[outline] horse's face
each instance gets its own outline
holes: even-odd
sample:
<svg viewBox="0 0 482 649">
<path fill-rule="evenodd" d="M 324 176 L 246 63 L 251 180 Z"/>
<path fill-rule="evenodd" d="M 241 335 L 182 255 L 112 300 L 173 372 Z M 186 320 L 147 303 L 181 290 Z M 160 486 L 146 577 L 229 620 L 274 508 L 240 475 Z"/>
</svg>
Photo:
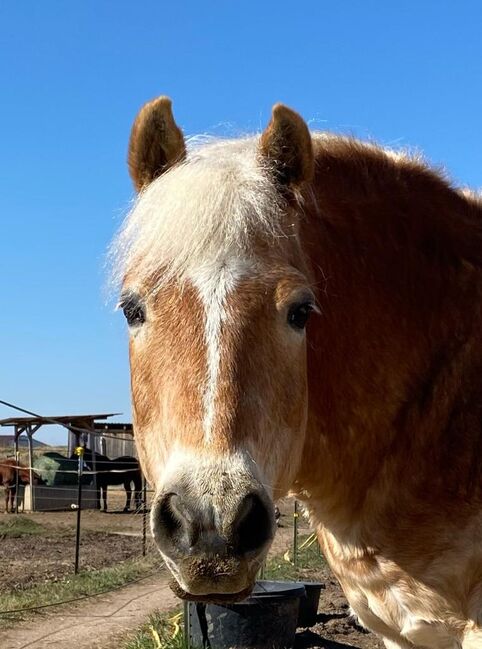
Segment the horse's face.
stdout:
<svg viewBox="0 0 482 649">
<path fill-rule="evenodd" d="M 247 253 L 230 248 L 214 258 L 202 256 L 184 272 L 182 279 L 175 275 L 158 285 L 155 273 L 140 282 L 134 266 L 126 274 L 121 303 L 130 326 L 130 362 L 135 432 L 142 466 L 156 493 L 151 520 L 153 533 L 160 550 L 175 577 L 182 595 L 202 598 L 211 595 L 241 596 L 250 590 L 273 537 L 275 528 L 273 498 L 288 491 L 300 462 L 303 445 L 307 405 L 305 324 L 316 300 L 310 288 L 296 236 L 280 245 L 271 247 L 255 236 Z M 161 106 L 166 120 L 172 116 Z"/>
<path fill-rule="evenodd" d="M 46 484 L 39 474 L 33 471 L 32 478 L 33 485 L 37 486 L 41 486 Z"/>
<path fill-rule="evenodd" d="M 141 300 L 146 319 L 131 336 L 130 351 L 136 434 L 144 468 L 157 493 L 152 519 L 154 535 L 163 553 L 176 563 L 196 550 L 208 553 L 211 543 L 232 548 L 239 560 L 236 577 L 230 574 L 212 584 L 212 574 L 193 583 L 181 574 L 183 587 L 193 594 L 244 589 L 251 583 L 274 532 L 272 497 L 286 492 L 292 482 L 302 450 L 306 411 L 305 322 L 315 300 L 303 277 L 291 267 L 244 277 L 236 277 L 236 263 L 234 268 L 214 271 L 209 281 L 217 296 L 204 292 L 194 281 L 180 288 L 174 285 L 163 288 L 151 300 Z M 231 287 L 220 299 L 219 286 L 225 283 Z"/>
<path fill-rule="evenodd" d="M 22 469 L 18 471 L 19 475 L 19 484 L 26 485 L 30 484 L 30 473 L 28 470 Z"/>
</svg>

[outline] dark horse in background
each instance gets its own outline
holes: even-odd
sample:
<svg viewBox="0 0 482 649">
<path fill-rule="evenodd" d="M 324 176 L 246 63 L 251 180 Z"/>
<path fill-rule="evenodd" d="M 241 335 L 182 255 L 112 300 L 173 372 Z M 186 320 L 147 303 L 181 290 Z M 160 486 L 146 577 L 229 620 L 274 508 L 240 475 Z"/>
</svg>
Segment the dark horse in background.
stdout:
<svg viewBox="0 0 482 649">
<path fill-rule="evenodd" d="M 14 512 L 14 499 L 16 496 L 17 474 L 18 472 L 18 485 L 25 485 L 30 484 L 30 472 L 28 468 L 20 464 L 13 458 L 9 458 L 0 460 L 0 485 L 4 486 L 5 494 L 5 513 Z M 41 484 L 42 482 L 37 474 L 33 471 L 33 484 Z M 9 508 L 10 501 L 10 510 Z"/>
<path fill-rule="evenodd" d="M 131 509 L 132 493 L 132 484 L 134 487 L 134 496 L 136 510 L 141 506 L 142 499 L 141 495 L 142 489 L 142 473 L 137 458 L 130 456 L 123 456 L 113 459 L 111 459 L 102 454 L 85 449 L 84 454 L 84 461 L 90 470 L 94 470 L 93 456 L 95 459 L 96 483 L 97 487 L 97 508 L 101 510 L 101 495 L 103 502 L 103 509 L 107 512 L 107 490 L 108 486 L 123 485 L 126 492 L 126 504 L 123 511 L 127 512 Z"/>
</svg>

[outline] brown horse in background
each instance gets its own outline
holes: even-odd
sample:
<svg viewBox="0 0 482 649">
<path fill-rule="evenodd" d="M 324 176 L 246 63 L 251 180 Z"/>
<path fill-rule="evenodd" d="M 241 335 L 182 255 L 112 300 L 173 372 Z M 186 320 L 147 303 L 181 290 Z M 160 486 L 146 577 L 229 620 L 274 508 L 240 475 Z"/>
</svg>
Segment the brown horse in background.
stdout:
<svg viewBox="0 0 482 649">
<path fill-rule="evenodd" d="M 388 649 L 482 649 L 482 201 L 452 184 L 418 158 L 345 137 L 310 132 L 302 118 L 284 105 L 275 105 L 270 123 L 261 136 L 187 146 L 173 118 L 170 99 L 160 98 L 145 105 L 134 122 L 129 149 L 129 169 L 139 196 L 113 249 L 122 288 L 121 302 L 129 327 L 134 430 L 142 468 L 156 492 L 150 518 L 154 537 L 183 597 L 201 600 L 242 599 L 252 588 L 275 532 L 274 501 L 289 491 L 305 503 L 328 560 L 360 622 L 382 636 Z"/>
<path fill-rule="evenodd" d="M 13 458 L 0 460 L 0 485 L 4 486 L 5 494 L 5 509 L 6 513 L 13 513 L 15 509 L 14 506 L 14 499 L 16 496 L 17 474 L 18 472 L 18 485 L 25 485 L 30 484 L 30 472 L 28 468 L 20 464 Z M 33 472 L 33 480 L 34 484 L 39 484 L 40 478 Z M 10 511 L 9 508 L 9 501 L 10 503 Z"/>
</svg>

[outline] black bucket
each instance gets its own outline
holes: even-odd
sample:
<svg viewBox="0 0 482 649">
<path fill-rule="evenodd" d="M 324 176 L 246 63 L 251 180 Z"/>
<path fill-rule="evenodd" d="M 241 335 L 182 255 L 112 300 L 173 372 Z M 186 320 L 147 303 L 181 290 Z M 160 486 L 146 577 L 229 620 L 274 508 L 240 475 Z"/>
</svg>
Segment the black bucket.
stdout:
<svg viewBox="0 0 482 649">
<path fill-rule="evenodd" d="M 324 588 L 324 584 L 317 582 L 298 582 L 305 587 L 305 596 L 300 598 L 300 602 L 297 626 L 303 628 L 314 626 L 316 623 L 318 609 L 321 589 Z"/>
<path fill-rule="evenodd" d="M 291 649 L 294 644 L 300 601 L 305 592 L 303 583 L 264 581 L 258 581 L 251 595 L 241 602 L 225 604 L 208 604 L 188 602 L 188 634 L 191 649 L 275 649 Z"/>
</svg>

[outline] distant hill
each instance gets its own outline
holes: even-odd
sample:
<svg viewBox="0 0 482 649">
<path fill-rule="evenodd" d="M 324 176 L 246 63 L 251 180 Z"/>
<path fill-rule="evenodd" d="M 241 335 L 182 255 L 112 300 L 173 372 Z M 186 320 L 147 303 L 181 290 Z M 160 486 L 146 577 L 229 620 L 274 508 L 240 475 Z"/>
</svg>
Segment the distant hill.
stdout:
<svg viewBox="0 0 482 649">
<path fill-rule="evenodd" d="M 14 435 L 0 435 L 0 448 L 14 448 Z M 19 448 L 28 448 L 28 441 L 25 435 L 21 435 L 19 439 Z M 50 446 L 48 444 L 38 441 L 40 440 L 33 439 L 33 448 L 36 449 Z"/>
</svg>

